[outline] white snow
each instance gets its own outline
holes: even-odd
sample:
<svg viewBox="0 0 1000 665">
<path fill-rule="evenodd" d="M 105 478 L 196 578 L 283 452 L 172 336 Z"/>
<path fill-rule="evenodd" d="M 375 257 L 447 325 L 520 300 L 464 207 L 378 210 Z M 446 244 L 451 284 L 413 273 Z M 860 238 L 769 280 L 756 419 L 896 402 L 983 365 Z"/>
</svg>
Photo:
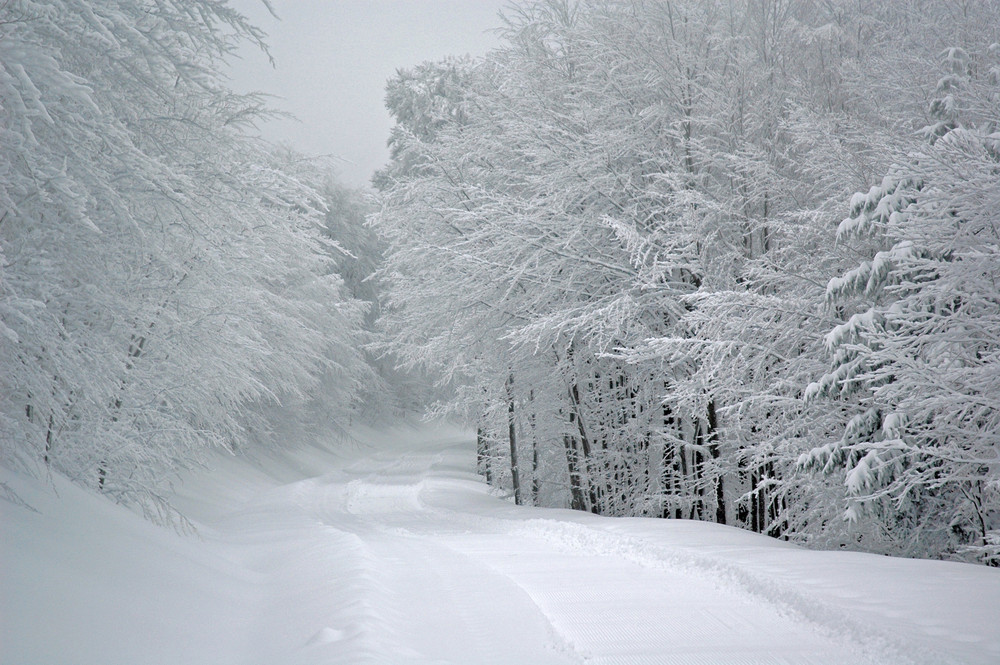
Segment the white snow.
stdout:
<svg viewBox="0 0 1000 665">
<path fill-rule="evenodd" d="M 688 521 L 603 518 L 565 510 L 522 508 L 492 494 L 474 474 L 474 440 L 466 432 L 441 427 L 355 432 L 360 443 L 336 442 L 262 459 L 219 458 L 212 469 L 188 475 L 178 487 L 175 502 L 198 526 L 198 536 L 185 536 L 150 525 L 128 512 L 54 477 L 57 495 L 38 481 L 4 470 L 0 479 L 39 512 L 0 500 L 0 664 L 133 664 L 482 663 L 842 664 L 867 663 L 987 664 L 1000 662 L 1000 570 L 965 564 L 897 559 L 855 553 L 809 551 L 734 528 Z"/>
</svg>

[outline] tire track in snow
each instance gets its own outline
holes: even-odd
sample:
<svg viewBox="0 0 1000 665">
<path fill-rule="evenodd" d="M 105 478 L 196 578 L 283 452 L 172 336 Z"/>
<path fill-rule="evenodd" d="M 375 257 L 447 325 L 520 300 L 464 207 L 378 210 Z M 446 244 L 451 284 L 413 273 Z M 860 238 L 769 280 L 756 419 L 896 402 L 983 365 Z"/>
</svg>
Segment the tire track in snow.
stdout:
<svg viewBox="0 0 1000 665">
<path fill-rule="evenodd" d="M 500 510 L 513 515 L 509 517 L 465 513 L 437 505 L 432 502 L 424 502 L 428 509 L 441 512 L 449 519 L 461 519 L 481 529 L 490 521 L 494 530 L 507 534 L 523 543 L 526 539 L 541 538 L 563 553 L 583 553 L 630 561 L 643 568 L 677 573 L 687 578 L 698 579 L 723 592 L 732 594 L 759 606 L 763 603 L 781 617 L 802 624 L 803 629 L 834 643 L 843 645 L 843 656 L 822 655 L 815 662 L 867 663 L 893 665 L 938 665 L 949 662 L 947 654 L 929 654 L 916 651 L 902 640 L 843 611 L 777 580 L 721 558 L 663 546 L 641 538 L 579 523 L 581 519 L 595 519 L 588 515 L 570 514 L 563 520 L 537 518 L 529 519 L 513 514 L 525 510 L 508 506 Z M 726 609 L 702 610 L 703 618 L 724 632 L 741 623 L 742 619 Z M 794 663 L 814 662 L 805 654 L 799 654 Z M 691 625 L 677 626 L 680 632 L 693 630 Z M 731 662 L 781 662 L 766 660 L 735 661 Z M 535 599 L 545 612 L 545 600 Z M 424 487 L 429 489 L 433 482 L 429 478 Z M 689 653 L 685 658 L 697 656 Z"/>
<path fill-rule="evenodd" d="M 346 532 L 363 543 L 370 565 L 377 566 L 383 612 L 378 619 L 383 631 L 381 650 L 386 664 L 412 662 L 502 664 L 517 662 L 559 665 L 582 662 L 559 638 L 542 612 L 515 583 L 480 563 L 438 543 L 436 538 L 415 533 L 406 527 L 421 524 L 440 528 L 439 520 L 420 500 L 429 466 L 426 460 L 405 458 L 387 460 L 385 474 L 369 462 L 353 465 L 349 471 L 362 469 L 363 477 L 349 479 L 351 474 L 330 474 L 308 500 L 311 512 L 325 526 Z"/>
<path fill-rule="evenodd" d="M 502 535 L 463 542 L 462 537 L 450 537 L 447 544 L 486 564 L 518 584 L 532 598 L 567 643 L 589 663 L 685 663 L 701 661 L 763 665 L 779 663 L 817 664 L 865 662 L 857 654 L 778 616 L 769 616 L 768 608 L 753 607 L 727 589 L 721 592 L 712 584 L 662 566 L 654 570 L 623 558 L 579 548 L 553 547 L 552 541 L 530 530 L 513 537 Z"/>
<path fill-rule="evenodd" d="M 247 662 L 263 665 L 346 665 L 389 662 L 385 649 L 387 625 L 383 612 L 385 590 L 366 542 L 356 534 L 316 520 L 309 509 L 317 495 L 326 496 L 331 487 L 321 487 L 314 478 L 279 487 L 265 493 L 230 515 L 219 524 L 243 550 L 245 566 L 260 576 L 266 601 L 256 620 L 252 636 L 255 646 L 253 659 Z"/>
<path fill-rule="evenodd" d="M 366 496 L 365 517 L 391 536 L 410 538 L 414 543 L 432 540 L 518 586 L 547 620 L 555 637 L 587 663 L 666 662 L 676 654 L 677 662 L 694 662 L 703 657 L 715 663 L 721 655 L 729 662 L 761 665 L 786 662 L 836 664 L 879 662 L 863 658 L 852 645 L 838 646 L 839 640 L 760 602 L 759 597 L 747 604 L 745 593 L 702 575 L 692 577 L 688 568 L 680 570 L 661 561 L 654 565 L 640 556 L 622 557 L 622 538 L 611 534 L 553 520 L 504 519 L 485 514 L 442 509 L 425 500 L 424 495 L 433 495 L 435 484 L 453 485 L 456 479 L 469 476 L 441 468 L 446 456 L 442 452 L 429 464 L 407 456 L 387 462 L 385 473 L 367 463 L 365 483 L 350 482 L 355 496 Z M 675 590 L 659 598 L 661 612 L 654 618 L 645 615 L 651 602 L 645 589 L 629 583 L 634 576 Z M 597 598 L 579 585 L 594 577 L 598 569 L 603 587 L 629 590 L 630 596 Z M 727 650 L 716 644 L 706 649 L 722 633 L 737 645 Z M 749 617 L 771 611 L 770 626 Z M 725 604 L 743 601 L 743 615 L 729 610 Z M 348 508 L 358 513 L 356 500 Z M 711 602 L 704 601 L 700 596 L 712 596 Z M 562 581 L 553 586 L 553 576 Z M 753 654 L 740 653 L 752 648 Z"/>
<path fill-rule="evenodd" d="M 468 663 L 505 665 L 512 662 L 564 664 L 581 662 L 558 637 L 544 615 L 524 592 L 507 577 L 497 573 L 475 560 L 423 538 L 403 534 L 394 528 L 375 549 L 380 550 L 384 560 L 394 559 L 397 565 L 387 578 L 396 606 L 404 609 L 404 620 L 395 628 L 405 643 L 434 662 Z"/>
<path fill-rule="evenodd" d="M 817 633 L 835 642 L 848 642 L 847 662 L 893 665 L 942 665 L 941 654 L 922 658 L 904 642 L 837 609 L 778 581 L 719 558 L 661 546 L 640 538 L 607 532 L 603 529 L 557 520 L 539 519 L 512 526 L 512 533 L 522 532 L 542 537 L 565 551 L 585 551 L 608 557 L 623 558 L 645 568 L 675 571 L 687 577 L 700 579 L 725 592 L 734 593 L 764 603 L 779 615 L 805 624 Z M 725 611 L 716 618 L 724 625 L 740 619 L 730 611 Z"/>
<path fill-rule="evenodd" d="M 295 492 L 273 500 L 294 502 L 297 518 L 312 520 L 312 529 L 328 530 L 327 547 L 341 547 L 341 570 L 332 574 L 342 594 L 355 599 L 315 621 L 293 662 L 456 663 L 586 663 L 615 665 L 726 663 L 735 665 L 934 664 L 949 662 L 941 653 L 919 653 L 883 630 L 769 573 L 718 555 L 702 553 L 629 532 L 629 523 L 567 511 L 519 508 L 491 497 L 471 470 L 473 455 L 464 444 L 446 449 L 375 453 L 313 480 L 295 484 Z M 282 550 L 301 563 L 309 548 Z"/>
</svg>

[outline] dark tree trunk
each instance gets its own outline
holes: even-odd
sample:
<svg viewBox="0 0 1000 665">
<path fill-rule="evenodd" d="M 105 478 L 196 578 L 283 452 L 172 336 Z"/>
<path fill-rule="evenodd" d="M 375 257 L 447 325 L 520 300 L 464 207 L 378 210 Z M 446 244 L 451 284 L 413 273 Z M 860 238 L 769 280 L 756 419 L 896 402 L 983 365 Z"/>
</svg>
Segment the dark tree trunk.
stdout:
<svg viewBox="0 0 1000 665">
<path fill-rule="evenodd" d="M 751 473 L 751 485 L 752 489 L 751 498 L 752 530 L 758 533 L 762 533 L 764 529 L 765 510 L 763 493 L 758 491 L 761 480 L 760 467 L 755 467 Z"/>
<path fill-rule="evenodd" d="M 704 520 L 704 454 L 699 450 L 695 450 L 693 454 L 693 461 L 694 481 L 696 489 L 696 496 L 693 501 L 690 516 L 691 519 Z"/>
<path fill-rule="evenodd" d="M 510 448 L 510 464 L 515 501 L 516 505 L 523 505 L 518 458 L 515 419 L 515 406 L 513 396 L 513 374 L 509 374 L 507 385 L 508 409 L 508 433 Z"/>
<path fill-rule="evenodd" d="M 677 518 L 680 519 L 684 518 L 684 507 L 680 504 L 686 504 L 690 501 L 690 505 L 693 510 L 693 498 L 690 493 L 689 488 L 689 475 L 688 454 L 687 447 L 681 443 L 677 450 L 676 458 L 679 463 L 678 477 L 679 481 L 678 485 L 682 494 L 682 500 L 677 509 Z"/>
<path fill-rule="evenodd" d="M 736 518 L 738 522 L 744 526 L 744 528 L 750 528 L 752 531 L 752 526 L 750 518 L 751 513 L 749 503 L 741 501 L 736 507 Z M 741 470 L 740 479 L 741 484 L 747 480 L 747 473 Z"/>
<path fill-rule="evenodd" d="M 717 419 L 716 409 L 714 400 L 710 400 L 707 408 L 706 421 L 707 430 L 706 437 L 708 444 L 708 449 L 710 457 L 716 461 L 720 458 L 720 452 L 718 440 Z M 716 505 L 716 522 L 720 524 L 726 524 L 726 514 L 725 495 L 722 475 L 716 471 L 715 483 Z"/>
<path fill-rule="evenodd" d="M 492 483 L 492 475 L 490 465 L 490 460 L 488 443 L 482 427 L 477 427 L 477 472 L 485 477 L 488 484 Z"/>
<path fill-rule="evenodd" d="M 532 450 L 532 504 L 537 506 L 539 503 L 540 487 L 539 464 L 539 447 L 536 424 L 536 417 L 534 401 L 534 390 L 529 391 L 529 401 L 531 405 L 530 422 Z"/>
<path fill-rule="evenodd" d="M 578 454 L 572 437 L 568 435 L 564 435 L 563 440 L 567 463 L 571 494 L 571 508 L 575 510 L 587 511 L 587 507 L 584 493 L 581 486 L 581 480 L 578 468 Z"/>
<path fill-rule="evenodd" d="M 50 454 L 53 446 L 55 433 L 54 428 L 54 414 L 50 412 L 47 419 L 46 427 L 45 442 L 43 450 L 43 461 L 47 466 L 50 462 Z M 33 405 L 29 402 L 25 407 L 25 413 L 26 417 L 29 422 L 33 422 L 35 413 Z M 29 393 L 28 397 L 30 400 L 31 396 Z"/>
<path fill-rule="evenodd" d="M 662 510 L 662 518 L 675 518 L 679 519 L 683 517 L 678 499 L 680 494 L 678 475 L 680 468 L 677 458 L 678 452 L 676 444 L 672 441 L 666 441 L 664 446 L 662 463 L 665 489 L 675 503 L 674 507 L 668 506 Z M 676 438 L 676 420 L 670 408 L 664 404 L 663 409 L 663 425 L 665 433 L 672 435 Z"/>
<path fill-rule="evenodd" d="M 767 524 L 767 534 L 775 538 L 788 537 L 784 534 L 787 530 L 787 522 L 783 521 L 779 519 L 786 509 L 785 496 L 774 496 L 770 492 L 767 498 L 767 515 L 768 519 Z M 769 480 L 777 481 L 773 460 L 765 464 L 765 469 Z"/>
<path fill-rule="evenodd" d="M 662 474 L 663 492 L 673 498 L 674 492 L 674 475 L 673 471 L 674 463 L 674 448 L 672 444 L 668 443 L 664 445 L 661 476 Z M 661 518 L 668 519 L 674 516 L 671 513 L 671 505 L 664 506 L 661 512 Z"/>
<path fill-rule="evenodd" d="M 47 425 L 43 459 L 45 464 L 48 465 L 50 461 L 50 454 L 52 449 L 54 436 L 54 416 L 50 413 L 48 418 Z"/>
<path fill-rule="evenodd" d="M 591 446 L 581 414 L 578 386 L 574 383 L 570 389 L 571 410 L 570 415 L 571 422 L 575 422 L 579 433 L 580 449 L 583 457 L 578 462 L 578 467 L 583 471 L 585 476 L 583 480 L 586 484 L 590 503 L 589 508 L 595 514 L 600 514 L 600 499 L 598 485 L 593 476 L 593 461 Z"/>
</svg>

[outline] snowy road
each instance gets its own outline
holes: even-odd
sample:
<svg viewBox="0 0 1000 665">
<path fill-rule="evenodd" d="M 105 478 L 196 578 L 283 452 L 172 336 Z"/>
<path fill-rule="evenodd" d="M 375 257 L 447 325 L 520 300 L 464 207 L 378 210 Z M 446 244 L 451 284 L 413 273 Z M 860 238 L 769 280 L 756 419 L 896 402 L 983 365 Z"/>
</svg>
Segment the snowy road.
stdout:
<svg viewBox="0 0 1000 665">
<path fill-rule="evenodd" d="M 925 595 L 917 608 L 906 597 L 913 584 L 899 586 L 910 575 L 979 573 L 982 569 L 949 564 L 900 561 L 882 571 L 886 558 L 853 554 L 806 552 L 756 535 L 712 525 L 648 520 L 614 520 L 565 511 L 517 508 L 492 496 L 475 475 L 472 443 L 466 439 L 415 438 L 396 444 L 358 452 L 335 471 L 275 488 L 215 523 L 220 534 L 256 548 L 247 566 L 264 574 L 272 590 L 255 652 L 263 663 L 686 663 L 779 664 L 1000 662 L 997 640 L 986 643 L 998 614 L 996 600 L 980 627 L 945 617 L 942 625 Z M 957 611 L 969 613 L 968 599 L 952 599 L 948 588 L 931 578 L 919 586 L 936 604 L 954 602 Z M 287 626 L 279 637 L 266 627 Z M 1000 593 L 1000 580 L 993 575 L 993 590 Z"/>
<path fill-rule="evenodd" d="M 422 662 L 481 663 L 686 663 L 709 662 L 756 663 L 856 663 L 859 654 L 818 634 L 813 627 L 782 616 L 781 609 L 756 601 L 707 577 L 655 560 L 637 562 L 616 546 L 615 537 L 597 527 L 533 518 L 525 511 L 510 510 L 484 494 L 482 485 L 466 473 L 470 465 L 467 445 L 445 450 L 379 455 L 347 468 L 343 473 L 298 485 L 304 512 L 355 543 L 368 586 L 357 589 L 367 611 L 355 620 L 350 611 L 330 623 L 368 632 L 359 652 L 334 641 L 316 650 L 316 663 L 347 648 L 343 662 L 356 662 L 361 652 L 382 663 L 407 658 Z M 329 635 L 343 630 L 331 625 Z"/>
<path fill-rule="evenodd" d="M 57 479 L 58 498 L 31 479 L 9 474 L 0 479 L 39 509 L 36 513 L 0 503 L 5 538 L 0 543 L 0 663 L 273 665 L 386 664 L 773 664 L 987 665 L 1000 663 L 1000 571 L 964 564 L 893 559 L 856 553 L 808 551 L 737 529 L 687 521 L 604 518 L 565 510 L 521 508 L 492 495 L 474 473 L 474 442 L 465 434 L 442 428 L 368 433 L 358 445 L 332 443 L 259 460 L 220 457 L 215 468 L 191 474 L 178 489 L 175 502 L 198 526 L 199 536 L 178 536 Z"/>
</svg>

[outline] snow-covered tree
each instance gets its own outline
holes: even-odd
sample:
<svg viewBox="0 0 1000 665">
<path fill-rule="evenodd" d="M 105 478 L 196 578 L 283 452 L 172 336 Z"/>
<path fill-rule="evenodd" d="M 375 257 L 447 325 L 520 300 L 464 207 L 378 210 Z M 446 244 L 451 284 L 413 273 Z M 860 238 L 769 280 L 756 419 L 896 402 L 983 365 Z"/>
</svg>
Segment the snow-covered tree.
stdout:
<svg viewBox="0 0 1000 665">
<path fill-rule="evenodd" d="M 844 471 L 849 519 L 877 522 L 888 548 L 908 554 L 944 554 L 967 551 L 992 564 L 1000 562 L 1000 478 L 997 433 L 1000 429 L 1000 355 L 1000 295 L 998 291 L 1000 179 L 1000 66 L 995 45 L 972 57 L 961 47 L 943 51 L 944 73 L 930 109 L 934 121 L 924 132 L 931 144 L 912 148 L 880 183 L 851 199 L 851 215 L 841 223 L 838 234 L 843 241 L 858 237 L 875 250 L 868 260 L 828 282 L 828 300 L 851 307 L 856 313 L 830 331 L 825 340 L 832 357 L 832 369 L 809 387 L 809 398 L 836 397 L 854 407 L 841 439 L 815 449 L 801 459 L 803 466 Z"/>
<path fill-rule="evenodd" d="M 250 435 L 263 435 L 269 426 L 258 404 L 300 398 L 314 388 L 325 367 L 356 365 L 355 337 L 363 309 L 342 294 L 341 281 L 332 268 L 333 253 L 322 233 L 322 200 L 312 188 L 291 177 L 269 150 L 244 137 L 243 128 L 264 112 L 259 97 L 229 92 L 218 73 L 224 59 L 240 40 L 261 44 L 261 34 L 225 2 L 114 0 L 92 2 L 11 0 L 0 5 L 0 252 L 0 331 L 0 448 L 4 464 L 34 469 L 41 465 L 156 514 L 165 508 L 157 493 L 172 469 L 197 462 L 210 447 L 239 448 Z"/>
<path fill-rule="evenodd" d="M 911 77 L 950 34 L 973 32 L 991 10 L 932 1 L 915 10 L 905 3 L 860 7 L 848 2 L 620 2 L 546 0 L 511 7 L 504 45 L 454 76 L 448 64 L 421 69 L 425 84 L 400 81 L 390 89 L 409 90 L 423 101 L 404 105 L 428 116 L 419 122 L 403 113 L 374 224 L 387 241 L 388 344 L 407 363 L 427 365 L 461 386 L 444 408 L 464 412 L 480 431 L 481 465 L 495 484 L 513 489 L 515 466 L 523 478 L 531 458 L 531 478 L 556 490 L 538 498 L 602 513 L 710 519 L 822 545 L 852 537 L 839 520 L 839 478 L 801 473 L 799 455 L 837 435 L 853 407 L 848 401 L 803 400 L 806 384 L 827 365 L 825 334 L 853 312 L 851 303 L 824 307 L 828 276 L 850 269 L 859 252 L 880 250 L 878 237 L 853 245 L 834 242 L 843 199 L 890 166 L 893 145 L 910 141 L 930 92 L 923 78 Z M 957 108 L 942 95 L 940 109 Z"/>
<path fill-rule="evenodd" d="M 546 447 L 566 453 L 565 470 L 576 507 L 623 514 L 664 514 L 662 480 L 664 456 L 675 444 L 662 441 L 661 379 L 648 367 L 635 382 L 620 361 L 600 357 L 630 335 L 645 336 L 671 318 L 656 299 L 643 294 L 623 229 L 637 218 L 647 226 L 670 201 L 687 197 L 674 173 L 685 168 L 686 156 L 675 147 L 685 140 L 662 121 L 648 124 L 635 111 L 630 122 L 621 115 L 632 95 L 643 94 L 642 72 L 635 72 L 622 95 L 594 95 L 606 84 L 599 54 L 586 49 L 590 36 L 602 28 L 598 20 L 577 22 L 570 6 L 555 2 L 526 8 L 510 25 L 510 46 L 477 66 L 475 82 L 466 89 L 462 120 L 438 131 L 432 140 L 411 142 L 420 166 L 387 190 L 376 223 L 390 241 L 389 265 L 397 281 L 390 290 L 401 306 L 387 317 L 399 354 L 415 361 L 443 363 L 447 372 L 473 367 L 483 379 L 514 376 L 514 387 L 524 386 L 523 402 L 541 401 L 541 386 L 531 386 L 520 374 L 535 375 L 535 366 L 546 367 L 560 381 L 544 399 L 555 406 L 545 412 L 553 420 L 527 419 Z M 694 289 L 689 236 L 676 238 L 677 252 L 663 251 L 663 262 L 673 261 L 671 282 L 683 293 Z M 620 427 L 621 419 L 639 419 L 627 432 Z M 498 385 L 482 394 L 502 396 Z M 696 429 L 678 424 L 692 439 Z"/>
</svg>

